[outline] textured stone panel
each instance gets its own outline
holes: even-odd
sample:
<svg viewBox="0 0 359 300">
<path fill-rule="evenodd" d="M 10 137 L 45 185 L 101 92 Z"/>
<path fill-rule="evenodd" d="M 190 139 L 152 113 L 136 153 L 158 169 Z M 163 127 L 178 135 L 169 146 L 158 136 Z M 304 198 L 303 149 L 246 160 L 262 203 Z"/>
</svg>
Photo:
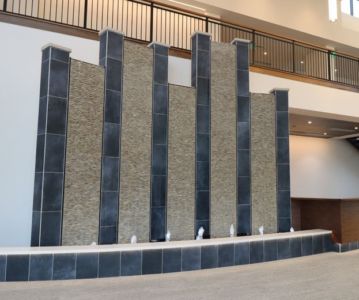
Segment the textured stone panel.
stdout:
<svg viewBox="0 0 359 300">
<path fill-rule="evenodd" d="M 277 180 L 276 169 L 276 133 L 275 129 L 276 119 L 275 115 L 276 111 L 274 94 L 251 94 L 251 177 L 252 183 L 251 187 L 252 199 L 252 234 L 258 234 L 258 228 L 263 225 L 265 233 L 272 233 L 277 232 L 277 209 L 276 184 Z"/>
<path fill-rule="evenodd" d="M 191 88 L 171 85 L 169 87 L 169 123 L 168 168 L 168 186 L 167 209 L 167 228 L 171 231 L 171 240 L 178 240 L 193 239 L 194 233 L 195 193 L 195 109 L 196 105 L 195 94 L 195 89 Z"/>
<path fill-rule="evenodd" d="M 151 138 L 152 116 L 152 88 L 153 66 L 153 50 L 142 45 L 127 41 L 124 41 L 123 91 L 122 120 L 120 187 L 119 230 L 119 243 L 128 243 L 132 235 L 136 235 L 139 242 L 149 241 L 150 191 L 151 165 Z"/>
<path fill-rule="evenodd" d="M 236 47 L 233 45 L 213 42 L 211 48 L 212 49 L 211 56 L 211 207 L 210 212 L 211 216 L 210 220 L 211 224 L 211 237 L 225 237 L 229 235 L 229 229 L 232 223 L 236 229 L 236 221 L 236 149 Z"/>
<path fill-rule="evenodd" d="M 62 237 L 63 245 L 78 245 L 89 244 L 98 240 L 100 193 L 101 162 L 103 118 L 104 88 L 104 72 L 102 67 L 74 60 L 71 60 L 69 101 L 68 124 L 65 178 L 64 202 L 63 225 L 63 235 Z"/>
</svg>

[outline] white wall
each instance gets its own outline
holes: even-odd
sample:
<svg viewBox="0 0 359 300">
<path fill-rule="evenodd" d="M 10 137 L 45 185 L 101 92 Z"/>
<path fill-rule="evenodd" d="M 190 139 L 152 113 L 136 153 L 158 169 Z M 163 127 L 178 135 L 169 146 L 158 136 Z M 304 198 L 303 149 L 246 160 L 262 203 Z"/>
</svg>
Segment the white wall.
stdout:
<svg viewBox="0 0 359 300">
<path fill-rule="evenodd" d="M 359 198 L 359 152 L 347 142 L 343 140 L 325 139 L 295 136 L 290 136 L 290 151 L 291 173 L 291 197 L 335 198 Z"/>
<path fill-rule="evenodd" d="M 93 63 L 98 63 L 98 42 L 75 37 L 8 24 L 0 22 L 1 41 L 0 54 L 0 139 L 1 143 L 0 152 L 0 246 L 7 245 L 29 245 L 30 241 L 33 188 L 36 142 L 36 138 L 40 76 L 41 46 L 51 42 L 72 49 L 71 57 Z M 358 94 L 274 77 L 255 73 L 251 73 L 251 91 L 256 92 L 267 92 L 274 87 L 290 88 L 290 107 L 341 114 L 345 116 L 359 117 Z M 170 83 L 189 86 L 191 79 L 190 60 L 181 58 L 170 57 L 169 64 L 169 79 Z M 292 183 L 295 196 L 305 196 L 312 193 L 312 188 L 302 184 L 302 178 L 294 173 L 292 177 Z M 339 165 L 343 164 L 340 151 L 328 151 L 329 158 Z M 338 185 L 331 195 L 335 197 L 340 193 L 347 193 L 347 185 Z M 341 176 L 345 173 L 346 165 L 342 165 L 343 172 L 337 174 L 337 182 L 341 182 Z M 294 160 L 294 170 L 299 167 Z M 347 177 L 354 176 L 348 170 Z"/>
</svg>

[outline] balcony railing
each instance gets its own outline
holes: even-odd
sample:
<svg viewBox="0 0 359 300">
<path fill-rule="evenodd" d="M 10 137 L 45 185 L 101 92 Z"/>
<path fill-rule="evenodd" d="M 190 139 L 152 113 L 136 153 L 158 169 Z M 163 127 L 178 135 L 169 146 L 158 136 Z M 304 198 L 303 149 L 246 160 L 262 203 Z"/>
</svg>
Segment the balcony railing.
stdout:
<svg viewBox="0 0 359 300">
<path fill-rule="evenodd" d="M 219 42 L 230 42 L 236 37 L 251 40 L 251 65 L 253 66 L 291 73 L 347 85 L 359 88 L 359 59 L 327 50 L 319 47 L 310 46 L 300 42 L 272 35 L 229 23 L 167 7 L 149 1 L 135 0 L 0 0 L 0 10 L 8 13 L 40 19 L 95 31 L 108 27 L 121 31 L 129 38 L 147 42 L 155 41 L 165 43 L 179 49 L 190 50 L 190 37 L 193 32 L 198 31 L 209 32 L 212 36 L 212 40 Z"/>
</svg>

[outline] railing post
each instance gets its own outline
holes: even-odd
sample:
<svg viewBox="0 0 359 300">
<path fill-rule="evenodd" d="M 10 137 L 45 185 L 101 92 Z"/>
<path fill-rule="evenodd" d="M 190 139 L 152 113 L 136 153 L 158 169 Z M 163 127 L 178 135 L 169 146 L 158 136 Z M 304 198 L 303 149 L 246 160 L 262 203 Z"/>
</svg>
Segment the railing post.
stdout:
<svg viewBox="0 0 359 300">
<path fill-rule="evenodd" d="M 86 30 L 87 26 L 87 22 L 88 6 L 88 0 L 85 0 L 84 9 L 84 26 L 83 26 Z"/>
<path fill-rule="evenodd" d="M 205 19 L 205 32 L 207 32 L 208 34 L 209 30 L 209 19 L 207 16 Z"/>
<path fill-rule="evenodd" d="M 328 80 L 331 81 L 331 56 L 330 58 L 331 54 L 331 51 L 328 51 Z"/>
<path fill-rule="evenodd" d="M 4 0 L 3 5 L 3 11 L 6 12 L 7 8 L 7 0 Z"/>
<path fill-rule="evenodd" d="M 154 17 L 153 19 L 154 13 L 154 4 L 155 3 L 151 2 L 150 18 L 150 42 L 153 42 L 153 29 Z"/>
<path fill-rule="evenodd" d="M 295 66 L 295 41 L 293 41 L 292 44 L 292 57 L 293 69 L 293 73 L 297 72 L 296 71 Z"/>
</svg>

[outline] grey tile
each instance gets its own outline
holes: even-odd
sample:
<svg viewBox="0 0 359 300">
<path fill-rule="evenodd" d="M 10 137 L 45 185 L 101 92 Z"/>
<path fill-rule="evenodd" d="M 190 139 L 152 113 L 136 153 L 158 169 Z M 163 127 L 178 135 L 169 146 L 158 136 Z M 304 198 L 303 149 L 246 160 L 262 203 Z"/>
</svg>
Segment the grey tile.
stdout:
<svg viewBox="0 0 359 300">
<path fill-rule="evenodd" d="M 220 267 L 224 267 L 233 266 L 234 264 L 234 244 L 226 244 L 224 245 L 219 245 L 218 248 L 218 266 Z"/>
<path fill-rule="evenodd" d="M 107 157 L 103 157 L 102 168 L 102 190 L 105 191 L 118 191 L 119 187 L 119 159 L 117 158 Z"/>
<path fill-rule="evenodd" d="M 327 252 L 331 251 L 335 251 L 335 247 L 334 242 L 332 238 L 331 234 L 328 234 L 323 236 L 323 243 L 324 251 Z"/>
<path fill-rule="evenodd" d="M 53 280 L 58 280 L 75 279 L 76 277 L 76 255 L 74 254 L 55 254 L 54 256 L 53 271 Z"/>
<path fill-rule="evenodd" d="M 205 50 L 209 51 L 210 49 L 210 36 L 202 34 L 198 34 L 196 35 L 198 47 L 199 50 Z"/>
<path fill-rule="evenodd" d="M 66 133 L 67 111 L 67 101 L 65 100 L 60 99 L 52 97 L 49 97 L 48 104 L 47 127 L 46 129 L 47 133 L 60 134 L 64 135 Z"/>
<path fill-rule="evenodd" d="M 267 240 L 265 241 L 264 242 L 264 261 L 274 261 L 278 259 L 277 252 L 278 252 L 277 245 L 277 240 Z"/>
<path fill-rule="evenodd" d="M 279 164 L 278 166 L 277 164 L 278 180 L 277 178 L 278 184 L 278 190 L 289 190 L 290 188 L 290 165 L 288 164 Z"/>
<path fill-rule="evenodd" d="M 340 252 L 342 253 L 350 251 L 349 250 L 349 243 L 343 243 L 342 245 L 341 243 Z"/>
<path fill-rule="evenodd" d="M 47 211 L 57 211 L 61 210 L 62 206 L 63 198 L 63 177 L 64 177 L 63 173 L 44 173 L 43 190 L 43 196 L 42 211 L 46 212 Z"/>
<path fill-rule="evenodd" d="M 237 234 L 240 236 L 246 236 L 251 234 L 251 219 L 250 221 L 251 215 L 251 206 L 246 204 L 239 204 L 237 208 L 237 219 L 238 217 L 237 224 Z"/>
<path fill-rule="evenodd" d="M 45 145 L 46 143 L 45 150 L 45 160 L 44 162 L 45 166 L 44 168 L 45 172 L 63 172 L 64 170 L 64 166 L 65 144 L 65 136 L 61 135 L 47 134 L 46 136 Z"/>
<path fill-rule="evenodd" d="M 249 122 L 250 120 L 250 103 L 249 96 L 238 96 L 237 99 L 237 104 L 238 102 L 237 108 L 238 112 L 237 113 L 237 121 L 240 122 Z"/>
<path fill-rule="evenodd" d="M 61 227 L 62 215 L 60 211 L 56 212 L 43 212 L 42 214 L 41 223 L 40 246 L 59 246 L 61 243 L 60 237 Z"/>
<path fill-rule="evenodd" d="M 163 273 L 176 272 L 180 272 L 181 270 L 181 249 L 179 248 L 177 249 L 163 249 Z"/>
<path fill-rule="evenodd" d="M 110 59 L 111 58 L 118 60 L 122 60 L 123 54 L 123 35 L 110 31 L 108 31 L 108 36 L 107 55 Z"/>
<path fill-rule="evenodd" d="M 197 106 L 196 114 L 197 132 L 198 133 L 209 133 L 210 121 L 209 114 L 210 114 L 209 110 L 209 106 L 207 106 L 199 105 L 201 106 Z"/>
<path fill-rule="evenodd" d="M 165 206 L 166 204 L 167 184 L 167 176 L 163 175 L 160 175 L 156 176 L 152 176 L 151 205 L 154 207 L 161 206 Z"/>
<path fill-rule="evenodd" d="M 36 211 L 40 211 L 41 207 L 42 188 L 43 174 L 44 173 L 36 172 L 34 178 L 34 185 L 33 204 L 33 210 Z"/>
<path fill-rule="evenodd" d="M 281 232 L 289 232 L 289 231 L 291 227 L 291 219 L 289 218 L 278 218 L 278 231 Z"/>
<path fill-rule="evenodd" d="M 142 260 L 142 256 L 141 251 L 130 251 L 126 252 L 122 252 L 121 255 L 121 276 L 126 276 L 139 275 L 141 274 Z"/>
<path fill-rule="evenodd" d="M 210 80 L 207 78 L 198 78 L 197 81 L 197 87 L 196 91 L 197 95 L 197 104 L 204 105 L 208 106 L 210 103 Z"/>
<path fill-rule="evenodd" d="M 103 155 L 111 157 L 119 157 L 120 153 L 119 154 L 120 148 L 120 125 L 106 122 L 104 123 L 103 138 Z"/>
<path fill-rule="evenodd" d="M 249 123 L 247 122 L 238 122 L 237 125 L 237 148 L 240 149 L 249 149 L 250 147 L 250 132 Z"/>
<path fill-rule="evenodd" d="M 99 60 L 101 61 L 105 61 L 106 55 L 107 55 L 106 51 L 107 47 L 107 32 L 103 32 L 100 36 L 100 43 Z M 103 65 L 101 62 L 100 65 Z"/>
<path fill-rule="evenodd" d="M 287 138 L 289 134 L 288 123 L 288 112 L 277 112 L 277 122 L 276 131 L 277 129 L 276 136 L 278 137 Z"/>
<path fill-rule="evenodd" d="M 239 265 L 248 264 L 250 263 L 250 246 L 249 242 L 244 242 L 246 243 L 237 243 L 234 245 L 235 257 L 234 261 L 235 265 Z"/>
<path fill-rule="evenodd" d="M 164 114 L 168 114 L 168 86 L 166 85 L 154 84 L 153 87 L 153 98 L 154 96 L 153 103 L 153 112 L 156 113 Z"/>
<path fill-rule="evenodd" d="M 245 176 L 247 177 L 238 177 L 237 191 L 238 199 L 238 204 L 250 204 L 251 196 L 251 191 L 250 189 L 251 185 L 251 181 L 249 176 Z"/>
<path fill-rule="evenodd" d="M 254 242 L 250 242 L 250 263 L 256 263 L 263 262 L 264 256 L 263 241 L 256 241 Z"/>
<path fill-rule="evenodd" d="M 39 101 L 39 105 L 38 122 L 38 127 L 37 134 L 44 134 L 45 132 L 46 119 L 47 107 L 47 97 L 45 96 L 43 97 L 41 97 Z"/>
<path fill-rule="evenodd" d="M 71 54 L 67 51 L 62 50 L 62 49 L 51 47 L 51 59 L 53 59 L 61 61 L 65 63 L 69 63 L 70 55 Z"/>
<path fill-rule="evenodd" d="M 196 184 L 197 190 L 208 190 L 209 188 L 209 167 L 209 162 L 207 161 L 199 161 L 198 163 L 197 161 L 196 178 Z"/>
<path fill-rule="evenodd" d="M 198 50 L 197 55 L 198 55 L 197 70 L 197 76 L 205 78 L 209 78 L 210 76 L 210 52 L 201 50 Z"/>
<path fill-rule="evenodd" d="M 291 257 L 290 246 L 290 244 L 289 239 L 279 239 L 278 242 L 278 260 L 282 259 L 286 259 Z"/>
<path fill-rule="evenodd" d="M 39 135 L 37 135 L 37 144 L 36 149 L 35 168 L 35 172 L 43 172 L 44 151 L 45 139 L 45 135 L 43 134 Z"/>
<path fill-rule="evenodd" d="M 192 87 L 196 87 L 197 81 L 197 61 L 196 46 L 196 42 L 192 42 L 195 40 L 193 38 L 191 41 L 192 50 L 191 55 L 191 85 Z"/>
<path fill-rule="evenodd" d="M 166 208 L 164 207 L 152 207 L 151 210 L 151 241 L 164 241 L 165 239 L 166 225 Z"/>
<path fill-rule="evenodd" d="M 166 46 L 158 44 L 155 44 L 154 47 L 154 51 L 156 55 L 161 55 L 168 56 L 169 48 Z"/>
<path fill-rule="evenodd" d="M 314 236 L 313 237 L 313 254 L 318 254 L 323 252 L 323 236 L 321 235 L 316 235 Z"/>
<path fill-rule="evenodd" d="M 210 140 L 209 134 L 199 134 L 201 133 L 197 134 L 196 149 L 196 160 L 199 161 L 209 161 L 209 138 Z"/>
<path fill-rule="evenodd" d="M 158 84 L 168 84 L 168 58 L 167 56 L 159 55 L 155 55 L 154 60 L 154 82 Z"/>
<path fill-rule="evenodd" d="M 99 253 L 99 272 L 98 276 L 99 278 L 108 277 L 112 277 L 119 276 L 120 274 L 120 264 L 121 252 L 102 252 L 104 253 Z"/>
<path fill-rule="evenodd" d="M 250 151 L 248 150 L 238 150 L 237 161 L 237 170 L 238 176 L 250 176 Z"/>
<path fill-rule="evenodd" d="M 240 69 L 244 70 L 248 70 L 249 66 L 249 50 L 248 43 L 241 43 L 237 42 L 236 44 L 237 56 L 237 68 Z"/>
<path fill-rule="evenodd" d="M 33 281 L 42 280 L 51 280 L 52 278 L 53 262 L 53 255 L 51 254 L 43 254 L 39 255 L 31 255 L 30 258 L 30 271 L 29 280 Z"/>
<path fill-rule="evenodd" d="M 108 89 L 116 91 L 121 91 L 122 89 L 122 62 L 120 61 L 108 58 L 107 60 L 106 77 L 106 89 Z"/>
<path fill-rule="evenodd" d="M 6 281 L 28 281 L 29 271 L 29 255 L 8 255 L 7 257 L 6 274 Z"/>
<path fill-rule="evenodd" d="M 153 117 L 153 143 L 156 145 L 165 145 L 168 143 L 167 142 L 168 120 L 167 115 L 158 114 L 154 114 Z"/>
<path fill-rule="evenodd" d="M 54 60 L 51 60 L 50 65 L 50 76 L 49 91 L 49 95 L 52 96 L 56 97 L 67 98 L 68 96 L 68 89 L 69 69 L 69 65 L 66 63 Z"/>
<path fill-rule="evenodd" d="M 209 192 L 207 191 L 197 191 L 196 194 L 196 219 L 199 220 L 208 220 L 209 218 L 210 213 L 209 210 L 210 205 L 209 196 Z"/>
<path fill-rule="evenodd" d="M 300 257 L 302 255 L 301 250 L 301 238 L 291 238 L 290 241 L 290 251 L 291 257 Z"/>
<path fill-rule="evenodd" d="M 97 278 L 98 276 L 99 254 L 97 253 L 79 253 L 77 254 L 76 267 L 76 279 L 93 278 Z"/>
<path fill-rule="evenodd" d="M 42 214 L 38 211 L 33 211 L 32 215 L 32 219 L 31 238 L 31 246 L 39 246 L 39 239 L 40 221 L 40 214 Z"/>
<path fill-rule="evenodd" d="M 41 70 L 40 89 L 40 97 L 46 96 L 48 93 L 48 84 L 49 66 L 49 60 L 42 62 L 41 66 Z"/>
<path fill-rule="evenodd" d="M 205 269 L 214 268 L 218 267 L 218 247 L 216 246 L 202 246 L 201 249 L 201 269 Z"/>
<path fill-rule="evenodd" d="M 101 208 L 100 215 L 100 225 L 103 226 L 116 226 L 118 221 L 118 215 L 119 197 L 119 193 L 117 192 L 102 192 Z"/>
<path fill-rule="evenodd" d="M 278 204 L 277 202 L 278 216 L 280 218 L 290 218 L 291 213 L 290 202 L 291 201 L 290 196 L 290 191 L 288 190 L 286 191 L 278 191 Z"/>
<path fill-rule="evenodd" d="M 102 244 L 116 244 L 117 242 L 118 233 L 117 230 L 117 224 L 113 226 L 101 226 L 100 228 L 99 239 L 99 243 Z"/>
<path fill-rule="evenodd" d="M 201 267 L 201 248 L 199 247 L 191 247 L 187 248 L 182 248 L 182 271 L 184 271 L 199 270 Z"/>
<path fill-rule="evenodd" d="M 155 250 L 143 250 L 142 253 L 142 274 L 157 274 L 162 272 L 162 249 L 157 249 Z"/>
<path fill-rule="evenodd" d="M 46 47 L 46 48 L 42 50 L 42 62 L 49 59 L 50 47 Z"/>
<path fill-rule="evenodd" d="M 353 241 L 349 243 L 349 249 L 350 251 L 358 249 L 358 242 L 357 241 Z"/>
<path fill-rule="evenodd" d="M 312 237 L 310 236 L 306 236 L 308 237 L 302 237 L 302 252 L 301 250 L 302 256 L 312 255 L 313 253 Z"/>
<path fill-rule="evenodd" d="M 0 282 L 1 282 L 5 281 L 6 277 L 6 256 L 4 255 L 0 255 Z"/>
<path fill-rule="evenodd" d="M 276 109 L 277 111 L 281 111 L 288 112 L 288 91 L 284 91 L 278 90 L 276 92 L 275 90 L 276 100 Z"/>
<path fill-rule="evenodd" d="M 240 96 L 249 97 L 249 72 L 246 70 L 237 70 L 237 95 Z"/>
<path fill-rule="evenodd" d="M 121 111 L 122 97 L 121 92 L 109 90 L 106 90 L 105 103 L 104 121 L 107 122 L 111 123 L 120 124 L 121 120 Z"/>
<path fill-rule="evenodd" d="M 289 164 L 289 139 L 287 138 L 278 138 L 277 141 L 277 163 L 284 164 Z"/>
<path fill-rule="evenodd" d="M 152 149 L 152 174 L 155 175 L 166 175 L 167 173 L 167 146 L 165 145 L 154 145 Z"/>
</svg>

